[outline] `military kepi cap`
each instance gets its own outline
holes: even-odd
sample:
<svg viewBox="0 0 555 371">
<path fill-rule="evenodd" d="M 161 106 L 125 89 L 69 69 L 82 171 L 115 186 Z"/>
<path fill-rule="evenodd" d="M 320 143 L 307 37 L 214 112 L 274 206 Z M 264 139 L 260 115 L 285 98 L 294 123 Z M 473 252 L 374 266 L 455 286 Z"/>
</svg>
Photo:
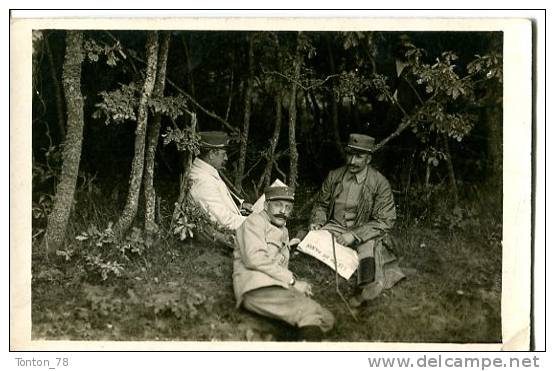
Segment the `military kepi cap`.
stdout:
<svg viewBox="0 0 555 371">
<path fill-rule="evenodd" d="M 275 186 L 273 187 L 271 186 L 264 189 L 265 198 L 267 201 L 274 200 L 283 200 L 294 201 L 294 194 L 293 190 L 289 187 L 285 186 Z"/>
<path fill-rule="evenodd" d="M 201 139 L 201 143 L 200 143 L 202 147 L 211 148 L 224 148 L 228 146 L 229 142 L 229 137 L 227 133 L 222 131 L 205 131 L 203 132 L 199 132 Z"/>
<path fill-rule="evenodd" d="M 347 146 L 347 150 L 355 151 L 359 151 L 371 153 L 375 147 L 375 139 L 367 135 L 354 133 L 349 135 L 349 140 Z"/>
</svg>

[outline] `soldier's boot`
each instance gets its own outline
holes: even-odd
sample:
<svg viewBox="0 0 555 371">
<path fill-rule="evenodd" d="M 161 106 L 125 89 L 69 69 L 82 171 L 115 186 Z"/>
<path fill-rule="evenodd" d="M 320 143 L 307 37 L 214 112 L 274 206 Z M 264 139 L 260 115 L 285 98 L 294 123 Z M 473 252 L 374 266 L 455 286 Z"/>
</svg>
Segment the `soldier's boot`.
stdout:
<svg viewBox="0 0 555 371">
<path fill-rule="evenodd" d="M 370 257 L 366 258 L 363 258 L 359 263 L 357 281 L 358 285 L 361 290 L 360 294 L 354 296 L 349 302 L 350 306 L 355 307 L 359 307 L 366 302 L 373 300 L 378 297 L 383 290 L 383 284 L 379 281 L 375 281 L 375 259 Z"/>
<path fill-rule="evenodd" d="M 375 259 L 372 257 L 368 257 L 360 260 L 357 272 L 357 285 L 361 288 L 374 281 L 375 275 Z"/>
</svg>

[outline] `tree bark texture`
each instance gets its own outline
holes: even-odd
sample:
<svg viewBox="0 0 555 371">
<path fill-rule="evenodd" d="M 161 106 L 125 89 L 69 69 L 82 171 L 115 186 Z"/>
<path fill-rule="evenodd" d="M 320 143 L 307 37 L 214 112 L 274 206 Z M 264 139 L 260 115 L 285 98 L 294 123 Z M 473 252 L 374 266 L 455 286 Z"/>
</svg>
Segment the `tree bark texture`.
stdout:
<svg viewBox="0 0 555 371">
<path fill-rule="evenodd" d="M 252 34 L 249 34 L 248 39 L 249 44 L 248 57 L 248 70 L 247 85 L 245 95 L 245 105 L 243 123 L 243 128 L 240 137 L 240 144 L 238 166 L 235 181 L 235 187 L 241 190 L 242 188 L 242 181 L 245 168 L 250 121 L 254 72 L 254 38 Z"/>
<path fill-rule="evenodd" d="M 276 99 L 275 97 L 276 107 L 276 113 L 274 130 L 270 142 L 270 151 L 269 151 L 266 165 L 264 171 L 257 188 L 260 192 L 263 184 L 266 187 L 270 185 L 273 166 L 274 161 L 281 128 L 282 114 L 282 97 L 280 93 L 276 93 Z"/>
<path fill-rule="evenodd" d="M 297 84 L 292 82 L 289 103 L 289 137 L 290 159 L 289 186 L 294 190 L 296 187 L 298 171 L 298 155 L 296 139 L 296 123 L 297 109 L 296 105 L 297 91 Z M 300 46 L 297 44 L 294 69 L 294 81 L 300 81 L 301 62 L 302 63 L 301 59 Z M 299 38 L 301 34 L 299 31 L 298 38 Z"/>
<path fill-rule="evenodd" d="M 335 89 L 335 83 L 333 79 L 331 81 L 331 98 L 330 102 L 331 108 L 331 124 L 334 143 L 336 148 L 343 159 L 345 158 L 344 148 L 341 142 L 340 134 L 339 129 L 339 121 L 338 104 L 333 92 Z M 328 35 L 326 39 L 327 43 L 328 58 L 329 64 L 330 72 L 331 76 L 336 74 L 336 69 L 333 52 L 332 51 L 330 36 Z"/>
<path fill-rule="evenodd" d="M 82 146 L 84 119 L 84 102 L 81 90 L 81 66 L 84 56 L 82 47 L 83 35 L 81 31 L 67 31 L 66 38 L 66 50 L 62 77 L 67 103 L 67 118 L 68 128 L 63 151 L 63 162 L 60 179 L 57 188 L 53 207 L 48 219 L 46 235 L 47 247 L 53 251 L 59 247 L 63 241 L 73 201 L 78 173 Z"/>
<path fill-rule="evenodd" d="M 145 142 L 148 112 L 148 102 L 153 91 L 156 75 L 158 52 L 158 40 L 157 31 L 148 32 L 146 46 L 147 62 L 145 79 L 138 108 L 137 121 L 137 126 L 135 132 L 134 156 L 132 162 L 128 195 L 124 209 L 115 227 L 115 231 L 120 234 L 125 233 L 131 225 L 137 213 L 139 197 L 144 168 L 145 156 Z"/>
<path fill-rule="evenodd" d="M 449 139 L 447 134 L 443 134 L 444 150 L 445 151 L 447 167 L 450 190 L 454 202 L 454 206 L 458 206 L 458 191 L 456 181 L 455 173 L 450 149 L 449 144 Z"/>
<path fill-rule="evenodd" d="M 189 91 L 192 97 L 196 97 L 195 88 L 194 78 L 193 71 L 193 66 L 191 58 L 191 56 L 189 48 L 189 44 L 187 43 L 186 36 L 182 34 L 181 40 L 184 48 L 186 60 L 187 62 L 187 74 L 186 78 L 188 83 L 189 89 Z M 194 107 L 190 108 L 194 109 Z"/>
<path fill-rule="evenodd" d="M 157 113 L 153 115 L 152 124 L 148 128 L 148 134 L 147 138 L 145 162 L 144 182 L 145 204 L 145 231 L 148 235 L 155 234 L 159 231 L 155 221 L 156 199 L 156 194 L 153 182 L 154 176 L 155 159 L 161 123 L 161 114 Z M 153 91 L 154 96 L 162 97 L 164 93 L 167 62 L 170 37 L 170 33 L 166 32 L 162 34 L 157 66 L 156 80 Z"/>
</svg>

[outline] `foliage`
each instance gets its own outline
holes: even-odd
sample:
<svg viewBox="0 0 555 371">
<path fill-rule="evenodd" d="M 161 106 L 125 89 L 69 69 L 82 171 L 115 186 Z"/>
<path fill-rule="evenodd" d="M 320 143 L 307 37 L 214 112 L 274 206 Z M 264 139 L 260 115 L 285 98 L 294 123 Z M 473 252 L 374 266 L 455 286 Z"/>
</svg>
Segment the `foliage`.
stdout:
<svg viewBox="0 0 555 371">
<path fill-rule="evenodd" d="M 109 92 L 104 91 L 100 92 L 101 102 L 95 104 L 96 110 L 93 114 L 93 118 L 97 119 L 104 116 L 106 125 L 113 123 L 118 124 L 127 121 L 136 121 L 141 90 L 135 82 L 127 84 L 120 84 L 120 88 Z M 188 109 L 186 98 L 182 94 L 174 96 L 151 96 L 147 105 L 152 113 L 164 115 L 174 120 L 186 113 L 192 114 Z"/>
<path fill-rule="evenodd" d="M 98 62 L 101 56 L 106 56 L 106 64 L 111 67 L 115 67 L 121 59 L 128 59 L 119 41 L 111 46 L 107 44 L 102 45 L 97 41 L 90 38 L 85 41 L 83 47 L 84 51 L 86 54 L 89 62 Z"/>
<path fill-rule="evenodd" d="M 142 257 L 149 247 L 143 238 L 143 232 L 138 228 L 134 227 L 131 233 L 121 240 L 116 236 L 112 228 L 113 225 L 111 221 L 105 230 L 100 230 L 94 225 L 90 225 L 87 230 L 80 233 L 75 238 L 80 244 L 77 251 L 60 251 L 56 254 L 64 256 L 66 260 L 71 260 L 73 255 L 78 251 L 80 259 L 82 258 L 89 273 L 93 276 L 99 276 L 104 282 L 112 277 L 121 277 L 125 271 L 125 264 L 135 258 Z"/>
<path fill-rule="evenodd" d="M 181 241 L 183 241 L 198 235 L 209 237 L 210 239 L 230 242 L 231 231 L 219 225 L 210 219 L 210 217 L 207 212 L 187 196 L 181 205 L 176 204 L 176 216 L 173 227 L 171 232 Z"/>
<path fill-rule="evenodd" d="M 51 163 L 57 165 L 60 155 L 59 147 L 51 146 L 45 153 L 45 163 L 33 162 L 32 171 L 32 186 L 34 191 L 32 203 L 33 231 L 32 237 L 33 241 L 41 236 L 46 230 L 47 218 L 52 209 L 54 198 L 50 191 L 53 189 L 53 184 L 58 180 L 58 173 L 51 167 Z"/>
<path fill-rule="evenodd" d="M 495 79 L 498 83 L 502 83 L 503 79 L 502 64 L 502 56 L 498 53 L 493 52 L 493 53 L 482 56 L 478 55 L 475 55 L 476 59 L 471 62 L 467 65 L 467 70 L 469 74 L 481 77 L 485 77 L 487 79 Z"/>
<path fill-rule="evenodd" d="M 85 298 L 93 312 L 102 317 L 106 317 L 118 313 L 123 312 L 125 308 L 122 298 L 116 296 L 114 288 L 107 288 L 86 284 L 82 287 L 85 294 Z"/>
<path fill-rule="evenodd" d="M 446 154 L 443 152 L 439 150 L 434 147 L 429 147 L 422 151 L 421 152 L 421 158 L 423 162 L 430 164 L 436 167 L 438 166 L 440 161 L 446 159 Z"/>
<path fill-rule="evenodd" d="M 334 87 L 333 92 L 336 99 L 339 100 L 342 98 L 349 98 L 351 102 L 356 103 L 357 99 L 364 93 L 372 86 L 372 81 L 361 74 L 357 69 L 353 71 L 342 71 L 338 79 L 338 83 Z"/>
<path fill-rule="evenodd" d="M 460 141 L 469 136 L 477 121 L 477 116 L 473 111 L 478 104 L 477 95 L 483 81 L 489 79 L 500 81 L 502 75 L 500 63 L 502 58 L 494 53 L 484 56 L 476 55 L 476 59 L 467 64 L 465 77 L 459 75 L 460 66 L 456 63 L 459 58 L 457 54 L 451 51 L 442 52 L 432 63 L 428 62 L 427 51 L 409 43 L 405 55 L 407 64 L 401 77 L 411 88 L 418 103 L 413 107 L 405 107 L 392 92 L 387 76 L 374 74 L 369 81 L 368 85 L 375 95 L 378 101 L 385 101 L 397 107 L 403 114 L 398 131 L 409 127 L 425 148 L 421 151 L 421 158 L 423 162 L 437 167 L 441 161 L 449 159 L 444 151 L 447 142 L 443 140 L 443 136 Z"/>
<path fill-rule="evenodd" d="M 120 88 L 109 92 L 103 91 L 99 93 L 100 97 L 102 98 L 102 102 L 96 104 L 97 109 L 93 114 L 93 118 L 99 118 L 105 115 L 105 124 L 115 123 L 118 124 L 130 120 L 135 121 L 137 120 L 136 111 L 138 104 L 140 89 L 132 82 L 129 84 L 120 84 Z"/>
<path fill-rule="evenodd" d="M 32 238 L 33 241 L 43 235 L 45 231 L 45 227 L 48 216 L 52 208 L 53 202 L 53 196 L 47 194 L 43 194 L 39 196 L 38 201 L 33 201 L 32 206 L 32 214 L 34 221 L 40 222 L 40 226 L 36 226 L 33 231 Z"/>
<path fill-rule="evenodd" d="M 174 96 L 157 96 L 151 97 L 148 104 L 151 112 L 165 115 L 174 120 L 186 113 L 192 115 L 192 112 L 188 110 L 187 101 L 185 97 L 181 94 Z"/>
<path fill-rule="evenodd" d="M 180 320 L 194 320 L 198 318 L 201 309 L 211 311 L 211 300 L 204 294 L 200 293 L 192 287 L 182 287 L 177 290 L 159 292 L 149 297 L 144 304 L 147 309 L 153 313 L 155 317 L 172 316 Z"/>
<path fill-rule="evenodd" d="M 178 151 L 191 153 L 198 156 L 200 145 L 200 135 L 195 132 L 189 127 L 182 129 L 175 127 L 167 127 L 165 133 L 162 134 L 163 142 L 164 145 L 167 145 L 171 143 L 175 143 L 177 147 Z"/>
</svg>

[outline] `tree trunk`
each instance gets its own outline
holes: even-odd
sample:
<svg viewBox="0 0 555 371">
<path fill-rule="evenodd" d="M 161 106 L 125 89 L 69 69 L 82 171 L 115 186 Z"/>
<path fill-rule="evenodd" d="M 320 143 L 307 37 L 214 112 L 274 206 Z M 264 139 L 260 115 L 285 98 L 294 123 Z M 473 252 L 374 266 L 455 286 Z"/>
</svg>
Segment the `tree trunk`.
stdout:
<svg viewBox="0 0 555 371">
<path fill-rule="evenodd" d="M 430 180 L 431 174 L 431 163 L 428 161 L 426 161 L 426 165 L 425 184 L 425 192 L 426 204 L 429 205 L 429 202 L 431 194 Z"/>
<path fill-rule="evenodd" d="M 280 93 L 276 93 L 276 99 L 275 97 L 276 107 L 276 114 L 274 130 L 270 142 L 270 152 L 269 150 L 266 166 L 258 184 L 257 189 L 260 192 L 263 184 L 266 187 L 270 185 L 273 165 L 281 128 L 282 114 L 282 97 Z"/>
<path fill-rule="evenodd" d="M 193 72 L 193 66 L 191 62 L 191 57 L 188 44 L 186 38 L 187 37 L 183 34 L 181 39 L 183 44 L 184 50 L 187 63 L 187 80 L 189 87 L 189 91 L 192 97 L 195 97 L 195 86 Z M 190 108 L 194 109 L 194 106 Z"/>
<path fill-rule="evenodd" d="M 146 149 L 144 182 L 145 204 L 145 231 L 148 236 L 156 234 L 159 231 L 155 221 L 156 199 L 156 194 L 153 183 L 154 175 L 155 160 L 161 122 L 161 113 L 156 113 L 153 117 L 152 124 L 148 128 L 148 133 Z M 153 91 L 154 97 L 161 97 L 164 95 L 167 61 L 170 37 L 170 33 L 166 31 L 163 35 L 159 52 L 156 79 Z"/>
<path fill-rule="evenodd" d="M 45 38 L 45 43 L 49 64 L 54 92 L 56 103 L 58 128 L 60 137 L 60 142 L 64 141 L 65 135 L 65 126 L 64 113 L 63 96 L 57 74 L 56 66 L 50 46 L 49 40 Z"/>
<path fill-rule="evenodd" d="M 296 121 L 297 111 L 296 107 L 297 89 L 297 84 L 292 82 L 289 103 L 289 139 L 290 161 L 289 185 L 293 190 L 296 188 L 298 171 L 298 156 L 296 138 L 295 132 L 296 128 Z M 299 40 L 301 33 L 300 31 L 297 38 L 298 42 L 294 63 L 294 81 L 300 81 L 301 59 Z"/>
<path fill-rule="evenodd" d="M 360 132 L 360 117 L 357 100 L 356 101 L 352 99 L 350 104 L 351 114 L 351 120 L 352 127 L 356 128 L 356 132 Z"/>
<path fill-rule="evenodd" d="M 129 189 L 126 204 L 122 213 L 115 227 L 115 231 L 121 235 L 127 231 L 131 225 L 137 213 L 139 197 L 144 168 L 145 156 L 145 144 L 146 130 L 148 115 L 148 102 L 153 91 L 156 75 L 158 51 L 158 40 L 157 31 L 148 32 L 146 46 L 147 62 L 145 79 L 138 108 L 137 125 L 135 132 L 135 141 L 134 156 L 131 169 Z"/>
<path fill-rule="evenodd" d="M 453 164 L 452 162 L 452 158 L 449 146 L 449 140 L 447 134 L 442 134 L 443 138 L 444 150 L 445 151 L 449 182 L 450 190 L 454 202 L 454 206 L 458 206 L 458 192 Z"/>
<path fill-rule="evenodd" d="M 81 153 L 84 121 L 84 102 L 81 90 L 81 66 L 84 56 L 82 47 L 83 35 L 81 31 L 67 31 L 66 40 L 66 50 L 62 77 L 67 103 L 67 117 L 68 129 L 64 144 L 62 169 L 59 183 L 58 183 L 53 207 L 48 219 L 46 238 L 47 248 L 57 249 L 63 241 L 73 201 L 78 173 Z"/>
<path fill-rule="evenodd" d="M 240 146 L 238 164 L 235 182 L 235 187 L 241 190 L 243 186 L 241 185 L 245 168 L 247 150 L 247 146 L 249 131 L 251 111 L 252 92 L 253 88 L 254 70 L 254 54 L 253 50 L 254 42 L 254 38 L 252 34 L 248 34 L 249 45 L 248 58 L 248 70 L 247 85 L 245 95 L 245 104 L 243 126 L 240 137 Z"/>
<path fill-rule="evenodd" d="M 341 141 L 339 129 L 339 119 L 338 106 L 337 101 L 334 94 L 335 86 L 334 78 L 331 81 L 331 92 L 330 96 L 331 112 L 331 118 L 332 132 L 334 143 L 342 159 L 346 158 L 345 157 L 344 149 Z M 331 36 L 327 35 L 326 39 L 327 45 L 329 67 L 331 76 L 336 74 L 336 69 L 334 60 L 334 56 L 332 50 L 330 37 Z"/>
</svg>

